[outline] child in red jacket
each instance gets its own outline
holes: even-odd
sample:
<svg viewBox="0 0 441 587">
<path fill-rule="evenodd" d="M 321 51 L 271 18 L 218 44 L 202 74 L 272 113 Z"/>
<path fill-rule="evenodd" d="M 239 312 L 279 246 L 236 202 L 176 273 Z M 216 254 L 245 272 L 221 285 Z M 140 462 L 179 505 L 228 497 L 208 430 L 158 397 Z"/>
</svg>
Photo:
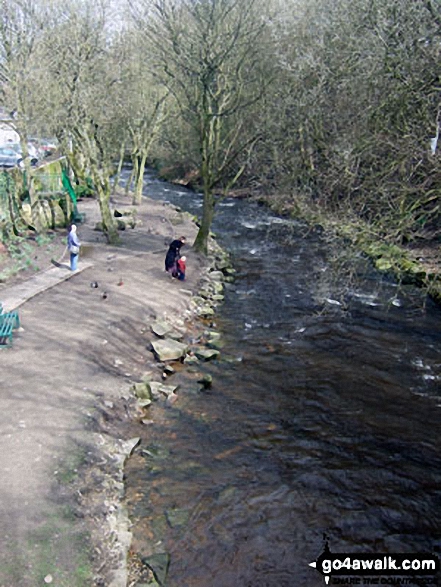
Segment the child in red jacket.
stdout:
<svg viewBox="0 0 441 587">
<path fill-rule="evenodd" d="M 186 258 L 187 257 L 183 256 L 177 260 L 177 271 L 178 275 L 177 276 L 179 280 L 185 280 L 186 264 Z"/>
</svg>

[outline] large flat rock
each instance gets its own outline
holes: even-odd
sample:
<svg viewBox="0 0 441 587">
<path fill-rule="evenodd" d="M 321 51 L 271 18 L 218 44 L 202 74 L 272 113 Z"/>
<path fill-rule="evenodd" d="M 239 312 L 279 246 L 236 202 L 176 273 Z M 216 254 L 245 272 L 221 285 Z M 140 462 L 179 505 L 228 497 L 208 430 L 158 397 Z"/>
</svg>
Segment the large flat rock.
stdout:
<svg viewBox="0 0 441 587">
<path fill-rule="evenodd" d="M 188 350 L 188 346 L 184 344 L 174 340 L 170 339 L 160 339 L 152 342 L 152 346 L 155 353 L 160 361 L 167 361 L 178 360 L 186 355 Z"/>
</svg>

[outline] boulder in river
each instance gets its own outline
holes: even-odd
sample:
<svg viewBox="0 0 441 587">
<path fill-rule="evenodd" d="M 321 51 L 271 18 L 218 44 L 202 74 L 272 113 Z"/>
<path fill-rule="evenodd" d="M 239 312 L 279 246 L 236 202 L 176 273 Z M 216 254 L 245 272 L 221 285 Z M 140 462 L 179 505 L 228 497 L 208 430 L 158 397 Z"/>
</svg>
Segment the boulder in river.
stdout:
<svg viewBox="0 0 441 587">
<path fill-rule="evenodd" d="M 219 357 L 220 356 L 220 352 L 218 350 L 214 349 L 199 348 L 194 351 L 197 358 L 201 360 L 207 361 L 215 359 Z"/>
<path fill-rule="evenodd" d="M 211 388 L 213 379 L 211 375 L 209 374 L 205 374 L 198 379 L 198 383 L 202 384 L 203 389 L 207 389 Z"/>
<path fill-rule="evenodd" d="M 161 587 L 165 587 L 170 561 L 170 557 L 168 553 L 157 553 L 150 556 L 144 557 L 142 559 L 143 564 L 150 568 L 154 575 L 155 579 Z"/>
</svg>

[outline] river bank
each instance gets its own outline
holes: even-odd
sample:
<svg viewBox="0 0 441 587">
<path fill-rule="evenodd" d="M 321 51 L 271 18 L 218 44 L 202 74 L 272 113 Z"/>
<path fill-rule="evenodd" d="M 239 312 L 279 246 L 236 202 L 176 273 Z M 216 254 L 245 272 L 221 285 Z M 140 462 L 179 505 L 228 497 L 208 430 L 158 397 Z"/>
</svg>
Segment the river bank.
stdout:
<svg viewBox="0 0 441 587">
<path fill-rule="evenodd" d="M 371 260 L 376 269 L 382 272 L 391 274 L 400 283 L 416 285 L 432 297 L 437 304 L 441 305 L 441 247 L 438 239 L 418 239 L 408 242 L 399 242 L 398 234 L 395 240 L 382 234 L 375 226 L 371 225 L 349 211 L 334 213 L 322 210 L 309 201 L 304 201 L 302 197 L 281 194 L 265 195 L 251 194 L 251 199 L 259 202 L 281 215 L 304 220 L 314 229 L 320 227 L 328 244 L 338 251 L 355 256 L 361 253 Z"/>
<path fill-rule="evenodd" d="M 376 269 L 395 278 L 399 283 L 416 285 L 429 295 L 437 304 L 441 306 L 441 248 L 439 234 L 428 231 L 424 237 L 424 229 L 419 236 L 408 235 L 397 228 L 390 227 L 388 235 L 384 228 L 365 221 L 349 209 L 342 208 L 334 210 L 321 207 L 308 197 L 283 191 L 268 193 L 258 188 L 239 187 L 231 189 L 228 193 L 229 197 L 254 201 L 270 209 L 280 216 L 304 221 L 315 231 L 318 227 L 323 233 L 323 237 L 334 250 L 337 259 L 336 270 L 346 264 L 351 256 L 355 257 L 361 253 L 371 260 Z M 198 172 L 172 168 L 159 169 L 159 176 L 166 181 L 198 191 L 202 190 Z"/>
<path fill-rule="evenodd" d="M 78 206 L 87 219 L 77 229 L 83 245 L 80 265 L 87 262 L 87 267 L 55 286 L 29 299 L 18 308 L 22 328 L 15 334 L 12 348 L 1 350 L 1 424 L 3 432 L 0 465 L 2 469 L 0 523 L 4 530 L 0 544 L 0 586 L 28 587 L 51 582 L 60 587 L 81 587 L 99 585 L 125 587 L 127 580 L 126 558 L 130 540 L 130 525 L 121 503 L 124 490 L 122 465 L 138 444 L 138 438 L 124 436 L 136 418 L 140 426 L 148 426 L 148 413 L 134 393 L 134 387 L 147 378 L 160 384 L 164 376 L 164 365 L 153 352 L 152 341 L 158 338 L 151 326 L 159 320 L 172 326 L 182 340 L 193 342 L 200 337 L 198 316 L 210 314 L 207 296 L 194 301 L 202 282 L 211 283 L 210 266 L 222 257 L 217 248 L 208 262 L 190 249 L 197 230 L 192 217 L 167 204 L 146 199 L 134 212 L 127 199 L 118 195 L 113 204 L 127 224 L 118 247 L 107 246 L 101 233 L 95 230 L 99 217 L 98 203 L 87 199 Z M 183 233 L 188 239 L 186 282 L 178 282 L 165 273 L 163 265 L 168 242 Z M 44 273 L 50 260 L 58 260 L 62 269 L 63 237 L 61 232 L 52 239 L 52 247 L 38 247 L 40 268 Z M 32 273 L 30 268 L 27 275 L 13 272 L 0 286 L 0 300 L 12 286 L 19 288 Z M 177 389 L 172 400 L 180 398 Z M 159 401 L 167 401 L 163 393 Z"/>
</svg>

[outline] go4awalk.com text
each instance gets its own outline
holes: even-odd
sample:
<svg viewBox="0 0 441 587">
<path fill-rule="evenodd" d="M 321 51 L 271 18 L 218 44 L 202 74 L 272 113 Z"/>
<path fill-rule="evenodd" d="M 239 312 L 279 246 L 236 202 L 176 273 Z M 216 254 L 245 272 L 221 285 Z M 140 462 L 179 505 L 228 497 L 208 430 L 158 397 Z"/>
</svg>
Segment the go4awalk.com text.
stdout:
<svg viewBox="0 0 441 587">
<path fill-rule="evenodd" d="M 332 553 L 327 543 L 324 550 L 315 562 L 309 564 L 323 575 L 326 584 L 341 585 L 415 585 L 419 586 L 438 585 L 440 562 L 436 555 L 428 553 L 371 554 L 361 553 L 352 554 L 346 553 Z"/>
</svg>

